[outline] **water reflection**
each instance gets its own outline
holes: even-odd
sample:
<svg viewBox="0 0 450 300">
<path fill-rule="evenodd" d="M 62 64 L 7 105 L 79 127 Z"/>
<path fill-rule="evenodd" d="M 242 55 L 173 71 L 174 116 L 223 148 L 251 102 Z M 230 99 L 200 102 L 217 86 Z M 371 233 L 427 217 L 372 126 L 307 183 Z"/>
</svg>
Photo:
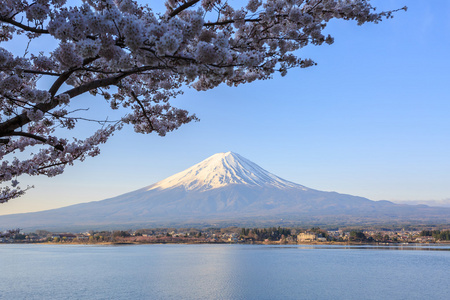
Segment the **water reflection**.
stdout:
<svg viewBox="0 0 450 300">
<path fill-rule="evenodd" d="M 89 246 L 23 245 L 1 245 L 0 250 L 0 299 L 153 299 L 259 299 L 343 299 L 380 299 L 382 295 L 389 295 L 389 299 L 447 299 L 450 292 L 449 277 L 450 245 L 399 244 L 395 245 L 148 245 L 126 246 Z M 406 296 L 404 291 L 415 291 Z"/>
<path fill-rule="evenodd" d="M 151 269 L 158 270 L 157 274 L 149 270 L 146 273 L 147 280 L 146 284 L 154 299 L 235 299 L 239 293 L 234 282 L 235 274 L 239 272 L 239 267 L 241 263 L 241 257 L 234 255 L 233 248 L 228 245 L 160 245 L 156 251 L 152 251 L 151 245 L 146 245 L 142 246 L 148 249 L 149 253 L 153 253 L 153 257 L 146 262 Z"/>
<path fill-rule="evenodd" d="M 304 249 L 302 250 L 310 249 L 314 249 L 321 250 L 319 249 L 348 250 L 404 250 L 427 251 L 450 251 L 450 245 L 446 245 L 414 244 L 396 244 L 394 245 L 389 245 L 293 245 L 267 246 L 270 248 L 277 248 L 275 249 L 283 248 L 287 248 Z"/>
</svg>

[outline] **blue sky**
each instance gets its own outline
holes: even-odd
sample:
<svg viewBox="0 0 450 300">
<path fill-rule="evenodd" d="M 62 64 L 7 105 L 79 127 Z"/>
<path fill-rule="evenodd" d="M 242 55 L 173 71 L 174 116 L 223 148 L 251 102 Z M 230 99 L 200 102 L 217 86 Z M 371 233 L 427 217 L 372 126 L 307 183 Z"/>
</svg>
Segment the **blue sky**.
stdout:
<svg viewBox="0 0 450 300">
<path fill-rule="evenodd" d="M 284 79 L 276 75 L 273 80 L 253 83 L 235 88 L 223 86 L 211 91 L 199 92 L 189 89 L 173 103 L 197 114 L 201 121 L 189 124 L 163 138 L 153 135 L 135 134 L 130 127 L 118 133 L 103 147 L 101 155 L 67 168 L 64 174 L 54 178 L 23 177 L 22 182 L 36 185 L 26 196 L 0 205 L 0 214 L 35 211 L 108 198 L 149 185 L 185 169 L 218 152 L 234 151 L 282 178 L 316 189 L 358 195 L 374 200 L 440 200 L 450 198 L 450 57 L 450 1 L 380 1 L 371 2 L 380 9 L 393 9 L 408 5 L 408 11 L 395 13 L 395 18 L 379 23 L 357 26 L 355 22 L 336 21 L 329 24 L 326 31 L 336 38 L 334 44 L 302 49 L 300 56 L 314 59 L 319 65 L 308 69 L 292 70 Z M 79 101 L 94 101 L 87 98 Z"/>
</svg>

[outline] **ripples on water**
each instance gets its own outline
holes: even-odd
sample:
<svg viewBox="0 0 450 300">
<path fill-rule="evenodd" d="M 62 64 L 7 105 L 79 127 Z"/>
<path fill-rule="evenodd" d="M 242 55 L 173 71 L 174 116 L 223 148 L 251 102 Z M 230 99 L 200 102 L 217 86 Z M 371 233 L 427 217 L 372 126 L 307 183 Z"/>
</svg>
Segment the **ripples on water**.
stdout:
<svg viewBox="0 0 450 300">
<path fill-rule="evenodd" d="M 450 299 L 450 246 L 421 245 L 377 246 L 365 246 L 296 245 L 282 246 L 244 245 L 154 245 L 120 246 L 41 245 L 4 245 L 0 246 L 0 299 L 202 299 Z"/>
</svg>

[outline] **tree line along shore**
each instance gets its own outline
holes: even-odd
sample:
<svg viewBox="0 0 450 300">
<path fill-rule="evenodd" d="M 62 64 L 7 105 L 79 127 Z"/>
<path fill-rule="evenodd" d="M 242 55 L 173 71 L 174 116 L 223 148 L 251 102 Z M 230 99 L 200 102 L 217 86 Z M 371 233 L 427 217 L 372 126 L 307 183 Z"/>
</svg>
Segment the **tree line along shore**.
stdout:
<svg viewBox="0 0 450 300">
<path fill-rule="evenodd" d="M 19 229 L 7 230 L 0 233 L 0 243 L 38 243 L 103 244 L 150 244 L 154 243 L 193 244 L 218 243 L 267 244 L 374 244 L 405 243 L 450 243 L 450 225 L 449 228 L 442 227 L 410 228 L 381 228 L 375 229 L 341 228 L 322 229 L 318 227 L 306 228 L 287 228 L 283 227 L 251 228 L 234 227 L 198 229 L 194 228 L 163 228 L 128 230 L 102 231 L 89 231 L 81 233 L 59 232 L 52 232 L 44 230 L 39 230 L 29 233 L 24 233 Z"/>
</svg>

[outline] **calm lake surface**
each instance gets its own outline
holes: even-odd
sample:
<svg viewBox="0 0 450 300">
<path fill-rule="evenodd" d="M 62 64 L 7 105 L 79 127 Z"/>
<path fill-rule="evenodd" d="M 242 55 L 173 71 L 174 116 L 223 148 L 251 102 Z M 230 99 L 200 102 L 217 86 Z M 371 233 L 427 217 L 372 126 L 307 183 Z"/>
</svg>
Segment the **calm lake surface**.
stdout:
<svg viewBox="0 0 450 300">
<path fill-rule="evenodd" d="M 142 245 L 120 246 L 42 245 L 0 244 L 0 299 L 239 299 L 450 299 L 450 246 L 414 246 L 392 247 L 356 246 L 306 246 L 230 245 Z"/>
</svg>

